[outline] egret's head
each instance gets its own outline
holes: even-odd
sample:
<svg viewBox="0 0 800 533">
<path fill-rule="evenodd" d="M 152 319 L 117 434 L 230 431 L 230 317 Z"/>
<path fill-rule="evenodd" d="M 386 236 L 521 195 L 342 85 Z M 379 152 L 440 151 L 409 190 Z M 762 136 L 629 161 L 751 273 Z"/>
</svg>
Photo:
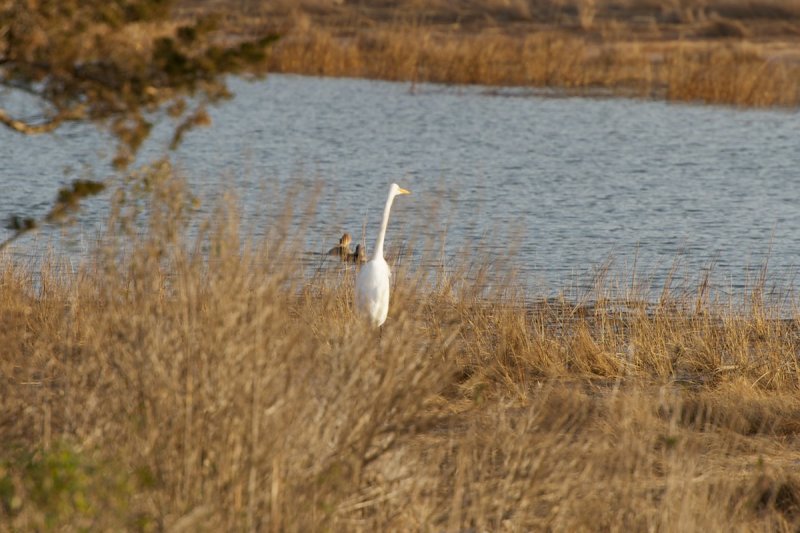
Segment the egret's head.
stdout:
<svg viewBox="0 0 800 533">
<path fill-rule="evenodd" d="M 395 183 L 394 182 L 391 186 L 391 195 L 394 196 L 408 194 L 412 194 L 407 190 L 402 188 Z"/>
</svg>

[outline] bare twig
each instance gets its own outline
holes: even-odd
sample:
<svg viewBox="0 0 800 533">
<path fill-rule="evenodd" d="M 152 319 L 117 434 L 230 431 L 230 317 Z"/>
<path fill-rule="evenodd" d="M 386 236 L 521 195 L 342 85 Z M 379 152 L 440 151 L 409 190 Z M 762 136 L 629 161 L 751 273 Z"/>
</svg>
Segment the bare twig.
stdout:
<svg viewBox="0 0 800 533">
<path fill-rule="evenodd" d="M 0 108 L 0 123 L 13 130 L 26 135 L 37 135 L 51 132 L 58 128 L 64 121 L 73 120 L 79 120 L 85 117 L 84 108 L 80 106 L 76 108 L 64 110 L 60 112 L 53 118 L 41 124 L 32 124 L 12 117 L 4 110 Z"/>
<path fill-rule="evenodd" d="M 9 246 L 23 235 L 34 229 L 30 229 L 28 230 L 17 230 L 12 236 L 8 238 L 4 241 L 0 242 L 0 251 L 4 250 L 5 248 Z"/>
</svg>

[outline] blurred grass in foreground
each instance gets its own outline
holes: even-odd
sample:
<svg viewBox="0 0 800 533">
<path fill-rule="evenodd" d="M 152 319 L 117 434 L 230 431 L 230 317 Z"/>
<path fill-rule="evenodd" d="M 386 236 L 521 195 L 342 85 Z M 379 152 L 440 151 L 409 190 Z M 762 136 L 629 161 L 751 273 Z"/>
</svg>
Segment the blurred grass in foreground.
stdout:
<svg viewBox="0 0 800 533">
<path fill-rule="evenodd" d="M 659 301 L 645 304 L 630 287 L 621 292 L 599 285 L 585 303 L 560 299 L 531 303 L 522 299 L 512 282 L 489 289 L 458 272 L 434 278 L 411 267 L 397 269 L 391 312 L 382 340 L 354 319 L 352 307 L 353 270 L 311 278 L 297 277 L 290 227 L 275 227 L 262 244 L 242 242 L 235 212 L 223 202 L 193 243 L 185 235 L 191 197 L 167 166 L 147 172 L 141 202 L 118 201 L 108 228 L 113 238 L 75 273 L 52 260 L 35 283 L 34 273 L 4 255 L 0 263 L 0 530 L 65 529 L 318 531 L 323 530 L 523 531 L 530 530 L 795 531 L 800 525 L 800 378 L 798 321 L 767 301 L 757 285 L 737 302 L 715 302 L 702 284 L 694 293 L 665 290 Z M 133 218 L 146 216 L 149 228 L 142 236 L 130 230 Z"/>
</svg>

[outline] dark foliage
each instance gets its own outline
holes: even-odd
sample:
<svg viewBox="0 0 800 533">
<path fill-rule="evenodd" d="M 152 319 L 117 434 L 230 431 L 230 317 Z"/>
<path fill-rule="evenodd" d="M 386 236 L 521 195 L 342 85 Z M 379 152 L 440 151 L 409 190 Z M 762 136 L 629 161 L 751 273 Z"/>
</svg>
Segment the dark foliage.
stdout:
<svg viewBox="0 0 800 533">
<path fill-rule="evenodd" d="M 172 117 L 188 116 L 176 126 L 176 142 L 189 127 L 207 122 L 198 118 L 206 105 L 230 96 L 223 79 L 226 74 L 245 72 L 258 75 L 265 72 L 265 49 L 277 36 L 269 35 L 246 38 L 235 37 L 221 25 L 219 17 L 209 14 L 178 22 L 174 19 L 172 0 L 48 0 L 29 2 L 0 0 L 0 85 L 34 94 L 42 103 L 42 116 L 29 122 L 12 116 L 0 98 L 0 123 L 21 133 L 34 134 L 50 132 L 67 120 L 90 120 L 108 128 L 120 142 L 114 163 L 125 167 L 150 131 L 149 114 L 167 106 Z M 197 107 L 187 110 L 186 97 L 190 97 Z"/>
</svg>

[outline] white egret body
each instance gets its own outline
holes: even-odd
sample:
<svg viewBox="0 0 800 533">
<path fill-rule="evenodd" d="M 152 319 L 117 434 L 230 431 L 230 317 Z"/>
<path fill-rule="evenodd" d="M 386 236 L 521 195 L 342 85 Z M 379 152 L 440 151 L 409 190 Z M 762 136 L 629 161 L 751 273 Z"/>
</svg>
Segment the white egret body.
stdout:
<svg viewBox="0 0 800 533">
<path fill-rule="evenodd" d="M 373 326 L 378 327 L 384 323 L 388 315 L 390 294 L 390 278 L 391 274 L 389 266 L 384 257 L 384 240 L 388 224 L 391 206 L 396 195 L 411 194 L 406 190 L 401 188 L 396 184 L 392 184 L 389 193 L 384 210 L 381 226 L 377 238 L 373 255 L 369 261 L 361 268 L 356 279 L 355 298 L 357 312 L 369 321 Z"/>
</svg>

